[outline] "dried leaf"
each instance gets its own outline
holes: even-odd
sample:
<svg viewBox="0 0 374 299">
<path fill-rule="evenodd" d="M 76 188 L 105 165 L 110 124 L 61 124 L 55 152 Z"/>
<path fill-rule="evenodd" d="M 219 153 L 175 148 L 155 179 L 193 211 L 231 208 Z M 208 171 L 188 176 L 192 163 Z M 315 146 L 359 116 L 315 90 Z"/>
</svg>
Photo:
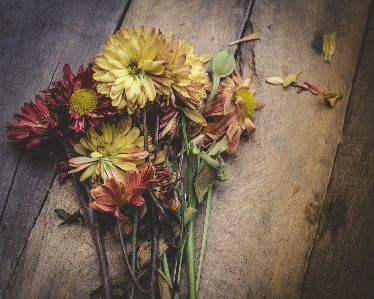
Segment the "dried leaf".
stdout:
<svg viewBox="0 0 374 299">
<path fill-rule="evenodd" d="M 228 178 L 228 173 L 226 169 L 226 166 L 223 159 L 219 154 L 217 157 L 217 161 L 221 162 L 220 163 L 220 166 L 217 171 L 216 176 L 217 174 L 217 180 L 220 181 L 226 181 Z"/>
<path fill-rule="evenodd" d="M 171 295 L 170 288 L 173 287 L 169 285 L 168 280 L 164 273 L 159 269 L 157 269 L 157 278 L 159 290 L 159 294 L 161 299 L 171 299 Z"/>
<path fill-rule="evenodd" d="M 324 58 L 326 62 L 330 62 L 331 60 L 331 58 L 335 51 L 336 45 L 336 32 L 334 32 L 330 34 L 324 34 L 323 39 L 323 48 Z"/>
<path fill-rule="evenodd" d="M 279 77 L 270 77 L 271 78 L 267 78 L 265 81 L 268 83 L 276 85 L 282 85 L 283 83 L 283 79 Z"/>
<path fill-rule="evenodd" d="M 153 161 L 153 164 L 156 165 L 157 165 L 164 162 L 166 159 L 169 152 L 169 149 L 167 148 L 163 150 L 157 152 Z"/>
<path fill-rule="evenodd" d="M 201 203 L 204 197 L 204 196 L 213 185 L 216 180 L 216 171 L 212 167 L 205 163 L 201 170 L 197 175 L 195 179 L 194 185 L 196 194 L 198 199 L 198 202 Z"/>
<path fill-rule="evenodd" d="M 293 82 L 297 79 L 298 75 L 302 72 L 301 71 L 294 73 L 290 74 L 284 79 L 283 83 L 283 87 L 287 87 Z"/>
<path fill-rule="evenodd" d="M 204 119 L 204 118 L 198 111 L 186 108 L 178 107 L 188 118 L 194 122 L 199 124 L 203 124 L 205 120 Z"/>
<path fill-rule="evenodd" d="M 233 45 L 241 42 L 253 40 L 258 39 L 260 39 L 260 35 L 258 34 L 251 34 L 243 38 L 237 40 L 230 43 L 229 44 L 229 45 Z"/>
<path fill-rule="evenodd" d="M 60 219 L 65 220 L 69 217 L 71 216 L 71 214 L 66 212 L 64 209 L 55 209 L 54 211 Z"/>
</svg>

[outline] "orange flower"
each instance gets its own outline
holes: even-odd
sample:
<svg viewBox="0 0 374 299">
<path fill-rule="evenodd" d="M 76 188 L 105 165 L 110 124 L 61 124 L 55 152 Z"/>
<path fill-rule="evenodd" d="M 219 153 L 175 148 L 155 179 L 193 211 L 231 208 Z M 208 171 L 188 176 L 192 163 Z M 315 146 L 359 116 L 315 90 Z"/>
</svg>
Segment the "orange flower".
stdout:
<svg viewBox="0 0 374 299">
<path fill-rule="evenodd" d="M 254 96 L 255 90 L 252 76 L 244 80 L 235 69 L 229 78 L 228 76 L 220 82 L 219 90 L 214 100 L 205 106 L 203 114 L 205 118 L 215 116 L 213 122 L 207 124 L 204 130 L 205 135 L 204 144 L 208 145 L 212 142 L 220 139 L 226 135 L 229 145 L 226 151 L 228 153 L 232 153 L 236 151 L 241 137 L 249 138 L 255 131 L 256 127 L 251 119 L 256 109 L 262 109 L 265 105 L 261 103 L 256 103 Z"/>
<path fill-rule="evenodd" d="M 142 196 L 143 192 L 156 181 L 154 174 L 154 166 L 150 163 L 146 163 L 140 174 L 137 169 L 125 172 L 124 182 L 119 181 L 112 178 L 105 179 L 103 184 L 98 187 L 91 190 L 91 194 L 94 199 L 90 204 L 91 207 L 103 213 L 113 213 L 115 217 L 126 222 L 129 219 L 121 213 L 120 209 L 126 205 L 140 206 L 144 203 L 144 199 Z"/>
</svg>

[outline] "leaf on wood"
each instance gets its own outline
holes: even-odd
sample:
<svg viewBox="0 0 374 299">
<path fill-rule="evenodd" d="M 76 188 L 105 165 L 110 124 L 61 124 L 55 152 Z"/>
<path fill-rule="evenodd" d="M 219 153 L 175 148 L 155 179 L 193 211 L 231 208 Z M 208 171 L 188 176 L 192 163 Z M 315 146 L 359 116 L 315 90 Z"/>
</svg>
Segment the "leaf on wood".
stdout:
<svg viewBox="0 0 374 299">
<path fill-rule="evenodd" d="M 324 34 L 323 39 L 323 48 L 324 58 L 326 62 L 330 62 L 331 60 L 331 58 L 335 51 L 336 45 L 336 32 L 334 32 L 330 34 Z"/>
<path fill-rule="evenodd" d="M 168 280 L 164 273 L 159 269 L 157 269 L 157 278 L 159 290 L 159 294 L 161 299 L 171 299 L 171 294 L 170 290 L 172 286 L 170 285 L 169 284 Z"/>
<path fill-rule="evenodd" d="M 64 209 L 55 209 L 54 211 L 60 219 L 65 220 L 70 216 L 71 216 L 71 214 L 66 212 Z"/>
<path fill-rule="evenodd" d="M 61 209 L 54 209 L 55 213 L 57 214 L 59 218 L 64 220 L 63 222 L 59 224 L 59 226 L 63 226 L 62 225 L 75 223 L 81 220 L 82 224 L 83 227 L 84 223 L 84 217 L 80 211 L 81 210 L 79 210 L 72 214 L 67 213 L 65 210 Z"/>
<path fill-rule="evenodd" d="M 276 85 L 283 85 L 283 79 L 279 77 L 269 77 L 271 78 L 267 78 L 265 81 L 268 83 Z"/>
<path fill-rule="evenodd" d="M 260 35 L 258 34 L 251 34 L 243 38 L 237 40 L 230 43 L 229 44 L 229 45 L 233 45 L 238 43 L 252 40 L 259 39 L 260 39 Z"/>
<path fill-rule="evenodd" d="M 287 87 L 293 83 L 297 78 L 298 76 L 301 72 L 300 70 L 299 72 L 293 73 L 288 75 L 283 81 L 283 87 Z"/>
</svg>

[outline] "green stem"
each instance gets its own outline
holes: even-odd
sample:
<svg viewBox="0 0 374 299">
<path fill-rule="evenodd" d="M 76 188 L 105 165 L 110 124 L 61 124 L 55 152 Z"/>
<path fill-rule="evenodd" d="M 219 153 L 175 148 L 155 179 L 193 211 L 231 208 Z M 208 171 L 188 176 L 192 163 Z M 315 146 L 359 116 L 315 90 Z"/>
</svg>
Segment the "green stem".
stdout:
<svg viewBox="0 0 374 299">
<path fill-rule="evenodd" d="M 196 287 L 195 268 L 194 245 L 194 218 L 192 218 L 187 225 L 188 235 L 186 243 L 187 270 L 188 295 L 188 299 L 196 299 Z M 192 148 L 188 142 L 186 128 L 186 123 L 184 114 L 182 114 L 182 130 L 184 141 L 186 145 L 187 157 L 187 176 L 188 198 L 188 205 L 194 209 L 196 205 L 194 194 L 193 177 L 193 157 Z"/>
<path fill-rule="evenodd" d="M 194 254 L 195 250 L 194 245 L 194 217 L 188 222 L 188 235 L 186 244 L 187 266 L 187 272 L 188 290 L 189 288 L 188 297 L 190 299 L 196 299 L 196 289 L 195 266 L 195 258 Z M 187 157 L 187 172 L 188 180 L 187 184 L 188 188 L 188 203 L 190 207 L 195 208 L 196 204 L 194 195 L 193 182 L 193 157 L 192 150 L 189 146 Z"/>
<path fill-rule="evenodd" d="M 219 85 L 220 80 L 220 76 L 219 76 L 215 74 L 213 74 L 212 78 L 213 80 L 212 89 L 209 97 L 207 101 L 207 103 L 211 102 L 214 98 L 215 94 L 216 95 Z"/>
<path fill-rule="evenodd" d="M 205 251 L 207 235 L 209 220 L 210 210 L 211 206 L 212 192 L 212 186 L 208 191 L 206 203 L 206 209 L 205 213 L 204 224 L 202 240 L 201 244 L 199 260 L 198 265 L 198 270 L 196 280 L 196 294 L 198 291 L 200 280 L 202 269 L 202 265 Z"/>
<path fill-rule="evenodd" d="M 163 271 L 167 279 L 167 281 L 170 287 L 172 286 L 170 273 L 168 263 L 166 252 L 164 252 L 162 257 Z"/>
<path fill-rule="evenodd" d="M 184 218 L 185 204 L 185 200 L 184 195 L 183 195 L 181 190 L 178 190 L 178 196 L 181 206 L 180 208 L 181 210 L 180 230 L 179 245 L 178 252 L 176 258 L 173 274 L 173 281 L 172 298 L 174 299 L 179 298 L 179 292 L 177 297 L 176 290 L 178 289 L 178 285 L 180 277 L 181 265 L 182 261 L 183 251 L 185 243 L 183 238 L 184 236 Z"/>
</svg>

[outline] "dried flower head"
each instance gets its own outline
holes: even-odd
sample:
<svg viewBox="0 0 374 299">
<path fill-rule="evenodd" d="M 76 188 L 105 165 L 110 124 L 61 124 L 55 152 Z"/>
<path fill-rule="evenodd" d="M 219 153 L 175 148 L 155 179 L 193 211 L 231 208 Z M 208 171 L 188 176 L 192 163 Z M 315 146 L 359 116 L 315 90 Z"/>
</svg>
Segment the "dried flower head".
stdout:
<svg viewBox="0 0 374 299">
<path fill-rule="evenodd" d="M 203 105 L 203 99 L 207 98 L 206 89 L 208 86 L 208 76 L 203 66 L 203 64 L 210 59 L 210 55 L 199 56 L 195 54 L 193 45 L 180 38 L 175 41 L 175 37 L 174 34 L 170 34 L 167 39 L 166 50 L 160 54 L 165 61 L 165 72 L 159 76 L 152 76 L 155 85 L 162 94 L 169 96 L 173 103 L 178 99 L 178 105 L 181 105 L 191 109 L 197 110 Z"/>
<path fill-rule="evenodd" d="M 154 168 L 152 164 L 148 163 L 144 165 L 141 173 L 136 169 L 126 172 L 123 181 L 119 181 L 112 178 L 105 179 L 103 184 L 91 190 L 91 194 L 94 199 L 90 204 L 91 207 L 101 212 L 108 213 L 113 213 L 115 217 L 119 218 L 121 220 L 126 221 L 129 219 L 119 211 L 129 205 L 140 206 L 144 203 L 144 199 L 141 194 L 150 186 L 155 183 Z"/>
<path fill-rule="evenodd" d="M 204 143 L 209 144 L 213 141 L 221 139 L 226 134 L 229 146 L 225 152 L 232 153 L 236 151 L 241 137 L 245 132 L 247 138 L 255 132 L 256 128 L 251 119 L 256 109 L 261 109 L 266 105 L 256 102 L 254 96 L 255 90 L 252 76 L 243 80 L 236 70 L 231 75 L 220 82 L 219 90 L 214 100 L 206 105 L 204 109 L 204 117 L 215 116 L 214 121 L 208 124 L 204 129 L 205 136 Z"/>
<path fill-rule="evenodd" d="M 26 142 L 28 149 L 39 145 L 43 140 L 47 140 L 54 136 L 62 136 L 61 132 L 57 128 L 58 124 L 53 113 L 51 113 L 44 99 L 37 95 L 35 98 L 35 103 L 31 102 L 23 104 L 25 105 L 21 109 L 21 113 L 13 115 L 19 123 L 8 123 L 6 127 L 6 131 L 8 139 L 15 143 Z"/>
<path fill-rule="evenodd" d="M 156 90 L 150 76 L 156 76 L 164 73 L 164 59 L 160 58 L 160 54 L 165 48 L 165 39 L 163 34 L 153 28 L 148 34 L 143 26 L 139 31 L 131 30 L 118 31 L 114 34 L 105 42 L 103 51 L 95 57 L 95 62 L 93 78 L 99 82 L 97 87 L 97 91 L 108 96 L 112 99 L 112 105 L 116 107 L 119 111 L 127 107 L 127 111 L 130 115 L 138 108 L 143 108 L 147 101 L 153 101 L 156 96 Z"/>
</svg>

